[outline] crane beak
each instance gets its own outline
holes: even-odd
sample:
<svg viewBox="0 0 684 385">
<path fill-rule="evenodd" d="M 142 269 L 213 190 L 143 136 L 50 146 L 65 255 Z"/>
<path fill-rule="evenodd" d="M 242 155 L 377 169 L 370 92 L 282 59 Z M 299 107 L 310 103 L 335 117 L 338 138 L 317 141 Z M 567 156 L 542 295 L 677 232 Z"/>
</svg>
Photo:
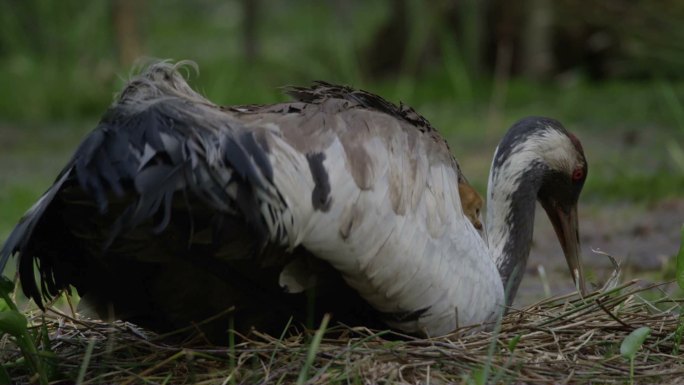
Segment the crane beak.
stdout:
<svg viewBox="0 0 684 385">
<path fill-rule="evenodd" d="M 576 286 L 584 296 L 587 292 L 579 253 L 580 247 L 578 228 L 577 204 L 574 204 L 568 208 L 560 205 L 550 205 L 542 204 L 548 215 L 552 223 L 562 248 L 570 271 Z"/>
</svg>

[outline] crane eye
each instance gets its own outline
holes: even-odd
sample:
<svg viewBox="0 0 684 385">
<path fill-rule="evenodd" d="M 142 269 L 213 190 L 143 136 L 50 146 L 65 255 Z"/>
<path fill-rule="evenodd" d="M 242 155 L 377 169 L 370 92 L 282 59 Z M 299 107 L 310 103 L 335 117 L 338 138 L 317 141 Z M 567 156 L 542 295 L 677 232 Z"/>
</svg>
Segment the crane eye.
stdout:
<svg viewBox="0 0 684 385">
<path fill-rule="evenodd" d="M 574 170 L 572 174 L 572 180 L 575 182 L 582 180 L 582 179 L 584 176 L 584 171 L 582 168 L 578 168 Z"/>
</svg>

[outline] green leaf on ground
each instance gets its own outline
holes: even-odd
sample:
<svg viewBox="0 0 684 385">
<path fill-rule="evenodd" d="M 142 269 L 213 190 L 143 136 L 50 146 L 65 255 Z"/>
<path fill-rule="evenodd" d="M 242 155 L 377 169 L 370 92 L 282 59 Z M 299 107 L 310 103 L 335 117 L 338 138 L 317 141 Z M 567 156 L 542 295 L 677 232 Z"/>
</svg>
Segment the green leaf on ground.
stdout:
<svg viewBox="0 0 684 385">
<path fill-rule="evenodd" d="M 10 310 L 6 311 L 0 312 L 0 332 L 8 333 L 14 337 L 18 338 L 26 331 L 27 325 L 27 320 L 22 314 L 17 311 Z"/>
<path fill-rule="evenodd" d="M 631 332 L 623 341 L 620 347 L 620 352 L 622 356 L 630 360 L 634 358 L 636 354 L 652 331 L 650 327 L 641 327 Z"/>
<path fill-rule="evenodd" d="M 676 279 L 678 286 L 682 289 L 684 289 L 684 224 L 681 230 L 681 237 L 679 253 L 678 253 L 676 261 Z"/>
<path fill-rule="evenodd" d="M 514 352 L 517 345 L 521 337 L 520 333 L 519 335 L 517 335 L 509 341 L 508 346 L 508 348 L 510 352 Z"/>
</svg>

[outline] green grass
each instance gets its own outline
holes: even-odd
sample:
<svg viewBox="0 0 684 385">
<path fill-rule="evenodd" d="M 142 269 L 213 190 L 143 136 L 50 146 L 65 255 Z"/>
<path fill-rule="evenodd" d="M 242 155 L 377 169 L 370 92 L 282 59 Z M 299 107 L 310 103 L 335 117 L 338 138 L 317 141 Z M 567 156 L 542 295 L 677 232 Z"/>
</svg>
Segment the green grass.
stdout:
<svg viewBox="0 0 684 385">
<path fill-rule="evenodd" d="M 42 385 L 48 384 L 48 371 L 46 367 L 48 363 L 46 357 L 50 354 L 51 350 L 48 345 L 42 346 L 39 352 L 35 336 L 31 334 L 28 325 L 27 319 L 19 310 L 12 300 L 10 294 L 14 289 L 14 283 L 3 276 L 0 276 L 0 298 L 7 308 L 0 311 L 0 338 L 6 334 L 12 337 L 24 356 L 23 366 L 35 375 L 33 382 L 37 381 Z M 9 384 L 10 377 L 7 373 L 5 363 L 0 364 L 0 365 L 0 384 Z M 46 335 L 46 341 L 49 345 L 49 340 Z"/>
</svg>

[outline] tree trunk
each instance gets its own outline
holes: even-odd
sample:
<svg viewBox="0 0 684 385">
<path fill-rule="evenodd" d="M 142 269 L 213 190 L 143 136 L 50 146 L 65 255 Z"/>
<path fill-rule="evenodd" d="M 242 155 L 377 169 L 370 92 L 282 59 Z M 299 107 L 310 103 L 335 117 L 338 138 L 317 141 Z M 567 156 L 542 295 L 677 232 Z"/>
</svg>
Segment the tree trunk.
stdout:
<svg viewBox="0 0 684 385">
<path fill-rule="evenodd" d="M 553 70 L 554 65 L 553 58 L 553 0 L 527 0 L 526 21 L 522 38 L 522 56 L 521 61 L 523 74 L 528 77 L 535 80 L 541 80 L 549 77 Z"/>
<path fill-rule="evenodd" d="M 243 50 L 246 63 L 254 63 L 259 53 L 259 43 L 257 35 L 260 4 L 259 0 L 242 0 L 243 14 Z"/>
<path fill-rule="evenodd" d="M 461 3 L 460 10 L 460 23 L 462 27 L 462 36 L 461 43 L 463 47 L 463 52 L 467 67 L 470 74 L 476 76 L 480 75 L 482 66 L 483 44 L 483 33 L 486 1 L 478 0 L 466 0 Z"/>
<path fill-rule="evenodd" d="M 141 9 L 144 9 L 144 0 L 113 0 L 112 5 L 112 14 L 119 64 L 124 67 L 128 67 L 140 56 L 142 51 L 140 39 L 138 16 Z"/>
</svg>

